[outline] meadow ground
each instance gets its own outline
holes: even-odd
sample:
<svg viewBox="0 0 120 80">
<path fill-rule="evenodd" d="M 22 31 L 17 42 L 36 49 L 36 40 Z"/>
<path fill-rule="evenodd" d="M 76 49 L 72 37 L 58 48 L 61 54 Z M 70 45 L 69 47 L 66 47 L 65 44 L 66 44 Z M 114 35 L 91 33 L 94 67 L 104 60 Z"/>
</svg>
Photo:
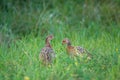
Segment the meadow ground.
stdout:
<svg viewBox="0 0 120 80">
<path fill-rule="evenodd" d="M 57 56 L 55 62 L 51 65 L 53 66 L 46 67 L 41 64 L 38 57 L 41 49 L 44 45 L 45 41 L 44 40 L 46 36 L 40 36 L 36 37 L 32 36 L 32 34 L 19 40 L 14 43 L 11 44 L 9 49 L 8 47 L 4 45 L 0 47 L 0 73 L 0 79 L 3 80 L 23 80 L 26 76 L 30 78 L 30 80 L 40 80 L 38 79 L 45 80 L 67 80 L 65 79 L 72 80 L 80 80 L 78 79 L 85 80 L 102 80 L 100 79 L 109 80 L 119 80 L 120 78 L 120 44 L 120 34 L 118 29 L 113 29 L 114 32 L 109 33 L 102 30 L 98 30 L 95 26 L 98 26 L 96 25 L 93 26 L 87 29 L 81 29 L 81 31 L 77 32 L 74 31 L 70 32 L 66 30 L 64 30 L 65 34 L 59 32 L 59 30 L 54 34 L 55 38 L 54 39 L 51 43 L 55 52 Z M 89 50 L 91 53 L 93 57 L 91 60 L 81 59 L 80 58 L 72 59 L 66 54 L 65 48 L 66 47 L 61 44 L 61 40 L 65 37 L 69 37 L 71 40 L 73 45 L 80 45 Z M 95 31 L 92 33 L 91 29 Z M 67 28 L 62 28 L 65 29 L 66 29 Z"/>
<path fill-rule="evenodd" d="M 120 13 L 119 7 L 120 1 L 118 0 L 93 1 L 85 0 L 65 0 L 67 1 L 61 0 L 30 0 L 32 1 L 26 0 L 16 0 L 18 1 L 10 0 L 1 0 L 0 7 L 0 80 L 120 80 L 120 22 L 120 17 L 119 13 Z M 53 34 L 55 38 L 52 40 L 51 44 L 56 54 L 56 58 L 52 65 L 50 65 L 47 67 L 41 64 L 39 60 L 39 56 L 40 50 L 44 47 L 46 35 Z M 88 60 L 85 58 L 81 58 L 77 57 L 73 59 L 68 56 L 65 50 L 65 45 L 62 45 L 62 40 L 66 37 L 70 39 L 73 45 L 77 46 L 81 46 L 88 50 L 92 55 L 92 59 Z"/>
</svg>

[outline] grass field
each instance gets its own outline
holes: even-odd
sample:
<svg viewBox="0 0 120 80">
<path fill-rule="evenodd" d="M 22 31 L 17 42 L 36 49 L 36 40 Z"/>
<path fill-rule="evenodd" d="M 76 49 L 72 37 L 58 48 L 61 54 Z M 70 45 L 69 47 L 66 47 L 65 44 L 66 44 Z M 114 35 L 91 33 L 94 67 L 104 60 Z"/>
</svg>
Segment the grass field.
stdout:
<svg viewBox="0 0 120 80">
<path fill-rule="evenodd" d="M 31 2 L 28 0 L 28 3 L 19 3 L 19 0 L 14 3 L 14 0 L 5 0 L 8 2 L 6 3 L 2 0 L 3 9 L 0 7 L 0 80 L 120 80 L 120 25 L 119 20 L 120 22 L 119 12 L 120 14 L 119 7 L 119 0 L 116 0 L 110 3 L 106 2 L 100 3 L 99 4 L 89 1 L 85 0 L 86 2 L 82 1 L 78 1 L 74 2 L 74 0 L 68 1 L 70 0 L 65 1 L 45 0 L 40 0 L 44 2 L 40 6 L 38 0 Z M 39 54 L 41 50 L 45 44 L 45 39 L 48 34 L 53 34 L 54 38 L 51 43 L 52 46 L 56 54 L 56 58 L 53 64 L 47 67 L 41 64 L 39 60 Z M 88 50 L 92 55 L 92 59 L 90 60 L 83 58 L 76 57 L 75 60 L 69 57 L 66 52 L 65 45 L 62 45 L 62 40 L 66 37 L 70 39 L 73 45 L 81 46 Z"/>
<path fill-rule="evenodd" d="M 44 45 L 44 42 L 45 36 L 43 37 L 40 36 L 36 37 L 32 36 L 32 34 L 17 41 L 16 40 L 16 44 L 12 43 L 9 48 L 5 48 L 7 47 L 4 45 L 0 47 L 0 57 L 1 55 L 0 62 L 0 79 L 3 80 L 22 80 L 26 76 L 30 78 L 30 80 L 40 80 L 38 79 L 45 80 L 67 80 L 65 79 L 72 80 L 80 80 L 78 79 L 85 80 L 102 80 L 100 79 L 109 80 L 119 80 L 120 78 L 120 44 L 120 34 L 118 29 L 112 29 L 113 31 L 115 30 L 115 32 L 110 32 L 110 33 L 100 30 L 95 27 L 98 25 L 93 25 L 95 26 L 92 26 L 88 29 L 82 29 L 78 32 L 74 31 L 70 32 L 68 31 L 60 33 L 61 32 L 56 31 L 56 34 L 54 34 L 55 38 L 54 39 L 51 43 L 55 52 L 57 56 L 55 61 L 52 66 L 46 67 L 41 64 L 40 63 L 38 56 L 41 49 Z M 71 40 L 73 45 L 80 45 L 89 50 L 93 56 L 93 57 L 94 58 L 89 61 L 85 59 L 76 58 L 75 60 L 71 59 L 66 53 L 65 50 L 65 46 L 61 45 L 61 40 L 65 37 L 69 37 Z M 91 30 L 95 30 L 93 31 L 91 33 Z M 62 28 L 65 29 L 67 28 Z"/>
</svg>

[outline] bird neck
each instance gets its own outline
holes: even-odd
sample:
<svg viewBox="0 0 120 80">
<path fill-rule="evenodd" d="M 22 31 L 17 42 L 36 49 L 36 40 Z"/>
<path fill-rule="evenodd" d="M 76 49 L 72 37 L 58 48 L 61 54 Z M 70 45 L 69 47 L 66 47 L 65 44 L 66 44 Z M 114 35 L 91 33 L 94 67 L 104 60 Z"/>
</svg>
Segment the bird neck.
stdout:
<svg viewBox="0 0 120 80">
<path fill-rule="evenodd" d="M 68 41 L 67 46 L 71 46 L 71 43 L 69 42 Z"/>
<path fill-rule="evenodd" d="M 50 40 L 49 42 L 46 38 L 46 47 L 50 47 L 51 49 Z"/>
<path fill-rule="evenodd" d="M 71 47 L 71 43 L 69 41 L 67 44 L 67 47 Z"/>
<path fill-rule="evenodd" d="M 75 48 L 71 45 L 67 45 L 67 49 L 72 49 Z"/>
</svg>

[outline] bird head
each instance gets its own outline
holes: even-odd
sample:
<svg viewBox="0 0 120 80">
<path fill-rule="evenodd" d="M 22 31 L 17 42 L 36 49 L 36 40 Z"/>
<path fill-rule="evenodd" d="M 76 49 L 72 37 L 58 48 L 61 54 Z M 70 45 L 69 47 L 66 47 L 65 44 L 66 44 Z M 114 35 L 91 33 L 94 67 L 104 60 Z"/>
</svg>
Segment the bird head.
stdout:
<svg viewBox="0 0 120 80">
<path fill-rule="evenodd" d="M 67 38 L 66 38 L 62 40 L 62 44 L 64 44 L 71 45 L 70 40 Z"/>
<path fill-rule="evenodd" d="M 53 35 L 49 35 L 48 37 L 47 35 L 46 42 L 52 41 L 51 40 L 55 37 Z"/>
</svg>

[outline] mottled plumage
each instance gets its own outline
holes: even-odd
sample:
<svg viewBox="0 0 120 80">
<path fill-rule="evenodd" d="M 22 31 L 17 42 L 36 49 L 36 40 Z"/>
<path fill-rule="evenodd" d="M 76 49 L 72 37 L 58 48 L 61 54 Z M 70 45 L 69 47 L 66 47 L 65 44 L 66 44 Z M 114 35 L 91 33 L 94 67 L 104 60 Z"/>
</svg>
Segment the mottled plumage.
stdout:
<svg viewBox="0 0 120 80">
<path fill-rule="evenodd" d="M 39 57 L 42 63 L 47 64 L 52 63 L 53 59 L 55 58 L 55 54 L 50 44 L 50 42 L 53 38 L 53 36 L 51 35 L 47 37 L 46 40 L 46 44 L 44 48 L 43 47 L 40 53 Z"/>
<path fill-rule="evenodd" d="M 41 61 L 44 63 L 49 63 L 50 62 L 51 64 L 53 57 L 54 59 L 55 55 L 53 49 L 49 47 L 45 47 L 41 50 L 40 57 Z"/>
<path fill-rule="evenodd" d="M 86 54 L 90 57 L 90 53 L 82 47 L 78 46 L 72 46 L 70 40 L 66 38 L 62 41 L 62 44 L 67 44 L 66 50 L 69 55 L 74 56 L 78 56 L 81 55 L 79 56 Z"/>
</svg>

